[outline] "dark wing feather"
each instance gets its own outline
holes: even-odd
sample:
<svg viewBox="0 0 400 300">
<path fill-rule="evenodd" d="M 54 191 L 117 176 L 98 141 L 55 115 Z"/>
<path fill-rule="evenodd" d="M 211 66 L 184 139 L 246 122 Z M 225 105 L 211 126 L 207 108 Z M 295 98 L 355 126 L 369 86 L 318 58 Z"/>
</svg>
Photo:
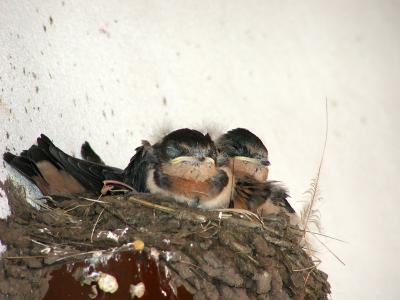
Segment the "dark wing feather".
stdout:
<svg viewBox="0 0 400 300">
<path fill-rule="evenodd" d="M 262 204 L 269 198 L 271 194 L 271 190 L 267 184 L 268 183 L 261 183 L 254 180 L 250 178 L 241 178 L 237 180 L 235 186 L 235 194 L 234 199 L 240 199 L 240 200 L 246 208 L 251 210 L 256 208 Z"/>
<path fill-rule="evenodd" d="M 100 158 L 100 157 L 92 148 L 90 144 L 86 141 L 85 142 L 81 147 L 81 153 L 82 159 L 88 161 L 103 165 L 105 165 L 104 161 Z"/>
<path fill-rule="evenodd" d="M 146 180 L 147 182 L 148 173 L 151 165 L 155 162 L 152 153 L 152 148 L 148 142 L 144 142 L 143 146 L 136 148 L 136 154 L 131 158 L 130 162 L 124 171 L 124 182 L 135 188 L 136 191 L 141 192 L 148 192 L 147 185 Z"/>
<path fill-rule="evenodd" d="M 75 158 L 67 154 L 53 144 L 43 133 L 39 139 L 38 137 L 38 145 L 47 155 L 51 157 L 53 163 L 54 159 L 57 164 L 79 181 L 85 188 L 92 192 L 99 193 L 103 185 L 103 181 L 107 179 L 122 180 L 122 170 L 117 168 L 106 166 L 92 162 Z"/>
<path fill-rule="evenodd" d="M 295 213 L 294 209 L 291 206 L 287 200 L 289 196 L 287 189 L 277 181 L 257 182 L 249 178 L 241 178 L 236 181 L 235 190 L 235 194 L 234 198 L 240 199 L 246 204 L 248 209 L 255 210 L 261 205 L 267 201 L 271 201 L 275 205 L 284 208 L 287 212 L 291 213 Z"/>
<path fill-rule="evenodd" d="M 271 191 L 270 199 L 274 204 L 283 208 L 288 212 L 291 213 L 295 213 L 295 211 L 287 200 L 290 197 L 288 191 L 280 182 L 276 181 L 267 181 L 267 186 L 268 184 Z"/>
<path fill-rule="evenodd" d="M 39 170 L 33 162 L 27 158 L 23 156 L 17 156 L 9 152 L 4 152 L 3 157 L 4 161 L 6 162 L 21 173 L 26 177 L 33 182 L 34 182 L 32 178 L 34 176 L 41 176 L 41 174 Z"/>
<path fill-rule="evenodd" d="M 39 169 L 35 164 L 43 161 L 48 161 L 58 169 L 66 172 L 72 176 L 90 192 L 99 193 L 103 185 L 103 180 L 110 179 L 122 181 L 123 177 L 122 176 L 123 170 L 75 158 L 65 153 L 54 145 L 46 135 L 42 134 L 37 140 L 37 145 L 33 145 L 27 150 L 22 151 L 19 157 L 7 152 L 3 155 L 4 160 L 33 182 L 37 184 L 33 176 L 39 176 L 44 179 Z"/>
</svg>

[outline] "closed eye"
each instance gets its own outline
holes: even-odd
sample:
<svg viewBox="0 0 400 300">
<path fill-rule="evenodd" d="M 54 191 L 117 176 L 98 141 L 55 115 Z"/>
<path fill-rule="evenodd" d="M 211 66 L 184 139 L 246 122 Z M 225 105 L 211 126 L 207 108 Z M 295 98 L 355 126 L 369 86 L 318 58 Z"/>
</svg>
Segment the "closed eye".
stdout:
<svg viewBox="0 0 400 300">
<path fill-rule="evenodd" d="M 172 164 L 185 163 L 192 162 L 194 159 L 194 157 L 190 156 L 180 156 L 176 157 L 170 160 L 171 165 Z"/>
<path fill-rule="evenodd" d="M 258 164 L 260 163 L 258 159 L 253 158 L 244 156 L 235 156 L 235 158 L 241 161 L 246 164 L 249 163 Z"/>
<path fill-rule="evenodd" d="M 170 162 L 171 164 L 186 163 L 198 162 L 199 161 L 198 158 L 197 158 L 193 156 L 178 156 L 178 157 L 171 159 Z M 205 157 L 202 163 L 206 163 L 210 164 L 215 165 L 215 160 L 210 157 Z"/>
<path fill-rule="evenodd" d="M 235 158 L 241 161 L 243 162 L 241 163 L 248 165 L 246 164 L 251 163 L 256 165 L 269 166 L 270 164 L 270 162 L 266 159 L 260 159 L 243 156 L 235 156 Z"/>
</svg>

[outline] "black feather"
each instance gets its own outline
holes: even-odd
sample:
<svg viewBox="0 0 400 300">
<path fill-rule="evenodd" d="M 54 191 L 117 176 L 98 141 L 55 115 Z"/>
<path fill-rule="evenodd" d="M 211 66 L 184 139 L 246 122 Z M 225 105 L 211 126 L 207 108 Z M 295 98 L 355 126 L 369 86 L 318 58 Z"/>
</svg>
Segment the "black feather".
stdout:
<svg viewBox="0 0 400 300">
<path fill-rule="evenodd" d="M 98 194 L 103 186 L 103 181 L 107 179 L 122 181 L 123 170 L 75 158 L 65 153 L 54 145 L 48 137 L 43 134 L 37 139 L 37 145 L 33 145 L 27 150 L 22 151 L 20 156 L 16 156 L 8 152 L 4 154 L 4 160 L 20 172 L 31 180 L 32 180 L 31 176 L 42 175 L 35 164 L 43 161 L 47 161 L 51 163 L 60 170 L 63 170 L 68 173 L 76 179 L 89 191 Z"/>
<path fill-rule="evenodd" d="M 105 165 L 104 161 L 100 158 L 100 157 L 92 148 L 90 144 L 86 141 L 85 142 L 81 147 L 81 155 L 84 160 L 92 162 L 103 165 Z"/>
<path fill-rule="evenodd" d="M 154 163 L 153 156 L 149 152 L 148 147 L 152 147 L 148 144 L 145 146 L 141 146 L 136 149 L 136 153 L 131 159 L 129 165 L 125 169 L 123 174 L 123 178 L 124 182 L 131 186 L 135 188 L 136 191 L 141 192 L 148 192 L 146 181 L 147 181 L 148 173 L 150 168 Z"/>
<path fill-rule="evenodd" d="M 268 185 L 270 190 L 271 190 L 271 194 L 270 196 L 271 200 L 275 205 L 283 207 L 287 212 L 291 213 L 295 213 L 295 211 L 287 200 L 290 197 L 287 189 L 281 184 L 277 181 L 268 181 L 266 184 Z"/>
<path fill-rule="evenodd" d="M 61 150 L 52 144 L 49 147 L 49 151 L 54 159 L 58 161 L 66 171 L 79 181 L 85 188 L 92 192 L 99 193 L 103 185 L 103 180 L 109 179 L 121 181 L 122 179 L 122 170 L 117 168 L 107 166 L 75 158 L 65 153 Z"/>
<path fill-rule="evenodd" d="M 268 201 L 272 201 L 273 204 L 284 208 L 287 212 L 291 213 L 295 213 L 295 211 L 287 200 L 288 197 L 290 197 L 286 188 L 277 181 L 257 182 L 249 178 L 241 178 L 236 181 L 235 192 L 241 197 L 246 200 L 250 208 L 256 208 L 262 204 L 269 199 Z"/>
<path fill-rule="evenodd" d="M 3 158 L 5 162 L 6 162 L 30 180 L 33 181 L 32 178 L 34 176 L 41 176 L 40 172 L 37 168 L 34 163 L 25 157 L 17 156 L 9 152 L 7 152 L 3 154 Z"/>
</svg>

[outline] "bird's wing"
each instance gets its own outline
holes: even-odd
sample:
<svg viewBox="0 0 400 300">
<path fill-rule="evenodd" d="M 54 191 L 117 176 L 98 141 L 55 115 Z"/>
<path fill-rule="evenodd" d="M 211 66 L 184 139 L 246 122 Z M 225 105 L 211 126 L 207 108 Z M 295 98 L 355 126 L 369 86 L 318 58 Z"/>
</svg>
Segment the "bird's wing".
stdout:
<svg viewBox="0 0 400 300">
<path fill-rule="evenodd" d="M 100 157 L 93 149 L 90 144 L 86 141 L 82 144 L 81 149 L 81 155 L 82 159 L 88 161 L 96 163 L 101 165 L 105 165 L 104 161 L 100 158 Z"/>
<path fill-rule="evenodd" d="M 8 152 L 4 154 L 4 160 L 32 181 L 37 184 L 43 193 L 71 193 L 88 192 L 99 193 L 103 185 L 103 180 L 107 179 L 122 180 L 122 170 L 75 158 L 65 153 L 60 149 L 54 145 L 48 137 L 43 134 L 37 139 L 37 145 L 31 146 L 28 150 L 24 150 L 18 157 Z"/>
<path fill-rule="evenodd" d="M 235 187 L 234 206 L 237 207 L 247 209 L 254 211 L 266 202 L 271 201 L 273 205 L 278 206 L 284 209 L 290 213 L 295 213 L 294 209 L 291 206 L 287 200 L 289 196 L 287 189 L 281 184 L 277 181 L 257 182 L 249 178 L 237 179 Z"/>
<path fill-rule="evenodd" d="M 141 192 L 148 192 L 147 185 L 147 179 L 149 171 L 150 166 L 154 163 L 154 157 L 152 154 L 152 147 L 147 141 L 143 141 L 143 145 L 137 148 L 135 155 L 131 159 L 128 165 L 125 169 L 123 174 L 124 182 L 135 188 L 136 191 Z"/>
</svg>

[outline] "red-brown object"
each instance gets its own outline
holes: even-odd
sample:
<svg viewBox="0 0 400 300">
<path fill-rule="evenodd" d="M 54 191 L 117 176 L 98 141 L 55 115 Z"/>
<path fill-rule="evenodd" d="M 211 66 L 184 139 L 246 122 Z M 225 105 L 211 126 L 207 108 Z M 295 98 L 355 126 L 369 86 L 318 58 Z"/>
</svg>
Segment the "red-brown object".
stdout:
<svg viewBox="0 0 400 300">
<path fill-rule="evenodd" d="M 169 283 L 169 279 L 164 268 L 159 267 L 158 262 L 144 253 L 131 252 L 123 252 L 108 260 L 106 264 L 99 264 L 94 268 L 87 263 L 81 262 L 73 264 L 73 267 L 65 265 L 61 268 L 50 273 L 52 277 L 49 283 L 49 288 L 47 293 L 43 300 L 51 300 L 55 299 L 60 300 L 87 300 L 92 292 L 91 285 L 83 285 L 74 277 L 74 273 L 79 272 L 79 269 L 90 267 L 91 271 L 102 272 L 113 275 L 117 279 L 118 285 L 118 290 L 114 293 L 106 293 L 100 290 L 95 282 L 91 284 L 96 286 L 98 293 L 97 299 L 107 300 L 120 299 L 132 299 L 129 292 L 131 284 L 144 283 L 145 292 L 141 300 L 155 300 L 159 299 L 178 300 L 190 300 L 194 297 L 182 287 L 177 288 L 175 295 Z"/>
</svg>

